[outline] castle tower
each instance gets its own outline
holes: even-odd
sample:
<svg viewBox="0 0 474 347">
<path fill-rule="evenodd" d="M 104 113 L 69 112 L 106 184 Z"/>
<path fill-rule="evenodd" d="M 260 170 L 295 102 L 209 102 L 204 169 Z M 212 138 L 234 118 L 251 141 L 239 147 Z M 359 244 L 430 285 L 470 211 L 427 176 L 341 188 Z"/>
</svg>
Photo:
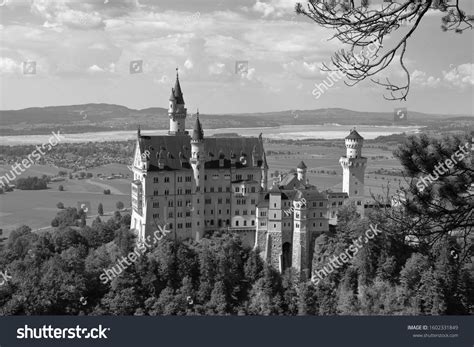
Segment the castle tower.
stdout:
<svg viewBox="0 0 474 347">
<path fill-rule="evenodd" d="M 282 270 L 282 207 L 281 201 L 282 199 L 281 192 L 275 184 L 269 192 L 268 226 L 267 240 L 266 245 L 266 261 L 276 269 L 281 272 Z"/>
<path fill-rule="evenodd" d="M 303 195 L 300 191 L 293 202 L 294 211 L 294 219 L 292 255 L 292 267 L 305 279 L 309 278 L 310 269 L 309 258 L 311 233 L 307 228 L 307 206 L 302 200 Z"/>
<path fill-rule="evenodd" d="M 178 67 L 176 70 L 177 72 L 175 85 L 171 91 L 171 95 L 169 101 L 169 106 L 168 113 L 170 120 L 170 126 L 168 134 L 171 135 L 186 135 L 187 131 L 185 129 L 185 122 L 187 114 L 187 109 L 185 108 L 185 104 L 182 91 L 180 85 L 178 71 Z"/>
<path fill-rule="evenodd" d="M 364 209 L 363 205 L 364 193 L 364 178 L 367 161 L 367 158 L 362 157 L 363 137 L 354 129 L 352 129 L 349 135 L 345 139 L 346 155 L 341 157 L 339 161 L 343 169 L 343 185 L 342 190 L 348 194 L 350 201 L 354 201 L 358 211 L 362 216 Z"/>
<path fill-rule="evenodd" d="M 199 118 L 199 111 L 198 111 L 192 134 L 191 143 L 191 157 L 190 161 L 194 175 L 194 189 L 192 203 L 193 215 L 192 220 L 192 226 L 195 233 L 195 239 L 198 240 L 203 236 L 204 232 L 204 181 L 205 147 L 202 127 Z"/>
<path fill-rule="evenodd" d="M 306 176 L 307 168 L 307 167 L 303 161 L 302 161 L 298 164 L 297 169 L 297 178 L 302 184 L 306 184 L 307 182 Z"/>
</svg>

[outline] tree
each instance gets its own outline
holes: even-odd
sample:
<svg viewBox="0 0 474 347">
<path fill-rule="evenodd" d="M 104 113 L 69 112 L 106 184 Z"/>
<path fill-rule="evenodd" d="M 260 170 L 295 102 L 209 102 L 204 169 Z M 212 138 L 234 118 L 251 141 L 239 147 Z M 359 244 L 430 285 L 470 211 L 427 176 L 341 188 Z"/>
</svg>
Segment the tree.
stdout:
<svg viewBox="0 0 474 347">
<path fill-rule="evenodd" d="M 375 83 L 387 89 L 391 94 L 383 97 L 388 100 L 406 100 L 410 86 L 410 74 L 404 63 L 408 40 L 416 30 L 427 14 L 430 9 L 444 13 L 442 20 L 442 30 L 460 33 L 472 28 L 474 16 L 468 15 L 462 10 L 458 0 L 454 1 L 446 0 L 405 0 L 382 2 L 382 7 L 369 7 L 369 0 L 362 0 L 360 5 L 356 5 L 354 0 L 347 1 L 309 0 L 305 7 L 302 3 L 297 3 L 295 8 L 296 12 L 309 18 L 322 27 L 337 30 L 331 39 L 335 38 L 344 44 L 349 45 L 349 51 L 342 49 L 334 54 L 331 60 L 332 66 L 323 65 L 323 71 L 339 71 L 345 74 L 348 80 L 347 85 L 354 85 L 369 78 Z M 378 79 L 372 79 L 391 64 L 397 58 L 406 76 L 406 82 L 401 85 L 391 82 L 388 78 L 383 83 Z M 396 40 L 392 47 L 387 47 L 385 40 L 406 24 L 410 25 L 408 31 L 401 34 L 401 38 Z M 370 50 L 370 45 L 375 46 L 374 51 Z"/>
<path fill-rule="evenodd" d="M 58 188 L 59 191 L 64 191 L 64 189 L 63 185 L 59 185 Z"/>
<path fill-rule="evenodd" d="M 56 206 L 57 206 L 58 209 L 64 209 L 64 204 L 62 202 L 58 202 Z"/>
<path fill-rule="evenodd" d="M 124 207 L 124 205 L 122 201 L 118 201 L 116 204 L 116 208 L 119 210 L 122 210 Z"/>
<path fill-rule="evenodd" d="M 104 189 L 103 193 L 105 194 L 103 195 L 110 195 L 111 193 L 110 189 Z"/>
<path fill-rule="evenodd" d="M 420 137 L 412 136 L 395 152 L 395 156 L 399 159 L 403 167 L 407 188 L 401 187 L 395 197 L 398 208 L 390 208 L 384 209 L 384 216 L 395 223 L 401 232 L 409 239 L 423 247 L 431 247 L 434 243 L 455 233 L 462 242 L 461 258 L 465 261 L 468 256 L 468 245 L 466 241 L 474 226 L 474 192 L 472 188 L 474 181 L 474 168 L 472 164 L 473 158 L 466 148 L 471 149 L 471 140 L 467 137 L 445 137 L 444 139 L 430 138 L 423 133 Z M 383 204 L 390 204 L 390 196 L 388 191 L 384 200 L 378 199 Z"/>
<path fill-rule="evenodd" d="M 102 203 L 99 203 L 98 208 L 98 214 L 101 216 L 103 216 L 104 212 L 103 210 L 103 206 Z"/>
</svg>

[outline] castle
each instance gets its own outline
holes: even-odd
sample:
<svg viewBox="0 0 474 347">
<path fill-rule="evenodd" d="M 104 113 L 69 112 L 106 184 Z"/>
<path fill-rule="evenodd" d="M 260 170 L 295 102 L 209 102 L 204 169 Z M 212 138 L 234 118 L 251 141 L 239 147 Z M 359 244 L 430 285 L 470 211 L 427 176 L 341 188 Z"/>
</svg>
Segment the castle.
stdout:
<svg viewBox="0 0 474 347">
<path fill-rule="evenodd" d="M 291 267 L 303 274 L 310 274 L 314 238 L 337 223 L 337 210 L 345 203 L 352 201 L 363 214 L 364 176 L 367 159 L 362 156 L 363 139 L 354 128 L 345 140 L 347 152 L 340 160 L 343 170 L 343 192 L 319 191 L 316 186 L 310 184 L 306 178 L 307 168 L 303 161 L 298 165 L 295 172 L 282 176 L 269 187 L 267 182 L 268 168 L 262 137 L 205 137 L 198 112 L 191 135 L 186 129 L 187 112 L 178 74 L 171 92 L 168 112 L 170 124 L 167 136 L 143 135 L 138 129 L 133 166 L 131 229 L 136 233 L 138 241 L 143 241 L 159 227 L 166 224 L 173 237 L 181 239 L 192 238 L 198 241 L 206 233 L 222 230 L 237 233 L 245 244 L 259 250 L 263 259 L 281 272 Z"/>
</svg>

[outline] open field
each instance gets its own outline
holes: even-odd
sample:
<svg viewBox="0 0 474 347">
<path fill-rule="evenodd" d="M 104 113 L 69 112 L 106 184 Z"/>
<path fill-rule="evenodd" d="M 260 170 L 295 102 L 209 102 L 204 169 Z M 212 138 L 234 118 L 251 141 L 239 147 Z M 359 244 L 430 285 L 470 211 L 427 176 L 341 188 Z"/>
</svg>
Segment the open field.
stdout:
<svg viewBox="0 0 474 347">
<path fill-rule="evenodd" d="M 22 225 L 27 225 L 34 229 L 48 227 L 58 211 L 56 204 L 61 201 L 65 207 L 77 207 L 78 201 L 89 201 L 91 205 L 91 213 L 88 217 L 88 224 L 97 214 L 98 203 L 103 203 L 105 216 L 110 215 L 116 210 L 116 203 L 121 200 L 127 209 L 130 205 L 130 178 L 107 180 L 102 180 L 96 177 L 97 172 L 107 176 L 113 173 L 131 174 L 126 165 L 114 164 L 93 169 L 88 171 L 94 174 L 94 178 L 79 180 L 75 179 L 71 180 L 67 179 L 61 182 L 52 182 L 48 184 L 49 189 L 32 191 L 16 190 L 0 195 L 0 225 L 6 236 L 12 230 Z M 31 167 L 21 177 L 44 175 L 55 175 L 60 169 L 40 165 Z M 111 195 L 103 195 L 103 189 L 111 189 Z M 65 191 L 58 191 L 59 185 L 63 185 Z M 1 171 L 6 169 L 2 166 Z"/>
</svg>

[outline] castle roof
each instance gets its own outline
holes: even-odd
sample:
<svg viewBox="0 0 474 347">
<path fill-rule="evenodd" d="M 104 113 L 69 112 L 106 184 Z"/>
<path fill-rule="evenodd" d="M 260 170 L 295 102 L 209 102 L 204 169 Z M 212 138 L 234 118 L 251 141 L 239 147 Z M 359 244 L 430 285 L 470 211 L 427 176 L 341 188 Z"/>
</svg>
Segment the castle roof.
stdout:
<svg viewBox="0 0 474 347">
<path fill-rule="evenodd" d="M 364 138 L 357 132 L 355 128 L 351 130 L 350 133 L 345 139 L 347 139 L 360 140 Z"/>
<path fill-rule="evenodd" d="M 174 97 L 176 100 L 177 104 L 184 104 L 184 100 L 183 95 L 180 85 L 178 71 L 176 77 L 175 85 L 173 89 L 173 93 Z"/>
<path fill-rule="evenodd" d="M 142 134 L 138 141 L 141 153 L 144 153 L 147 149 L 149 152 L 149 171 L 192 169 L 189 160 L 191 154 L 191 136 L 170 136 L 166 135 L 154 136 L 148 136 Z M 224 157 L 223 168 L 230 168 L 232 164 L 231 157 L 231 153 L 243 153 L 247 155 L 247 159 L 242 161 L 235 159 L 235 168 L 246 168 L 253 167 L 260 168 L 263 162 L 263 145 L 258 138 L 235 137 L 229 138 L 216 138 L 212 137 L 204 139 L 206 155 L 205 168 L 219 168 L 220 155 Z M 162 159 L 164 166 L 163 170 L 158 168 L 158 157 L 163 150 Z M 254 147 L 256 148 L 256 155 L 258 159 L 255 166 L 251 158 Z"/>
<path fill-rule="evenodd" d="M 307 167 L 303 161 L 302 161 L 298 164 L 297 169 L 307 169 Z"/>
<path fill-rule="evenodd" d="M 204 140 L 203 131 L 199 118 L 199 113 L 198 115 L 196 118 L 196 119 L 193 130 L 192 139 L 192 140 L 199 141 Z"/>
</svg>

